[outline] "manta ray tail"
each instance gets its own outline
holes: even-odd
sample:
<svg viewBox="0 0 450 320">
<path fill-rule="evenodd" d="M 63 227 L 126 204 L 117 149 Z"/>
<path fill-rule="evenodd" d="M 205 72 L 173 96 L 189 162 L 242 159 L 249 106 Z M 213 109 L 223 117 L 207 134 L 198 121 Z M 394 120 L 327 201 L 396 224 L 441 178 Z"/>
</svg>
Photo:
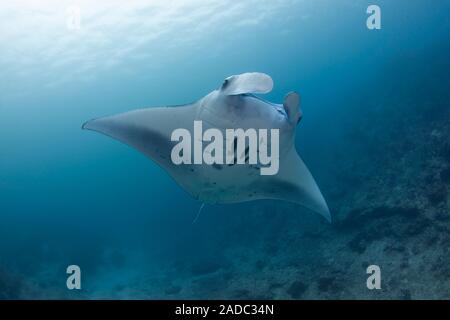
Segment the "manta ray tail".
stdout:
<svg viewBox="0 0 450 320">
<path fill-rule="evenodd" d="M 199 217 L 201 213 L 203 208 L 204 208 L 205 204 L 206 203 L 202 203 L 202 205 L 201 205 L 195 218 L 192 223 L 193 224 L 195 224 Z"/>
</svg>

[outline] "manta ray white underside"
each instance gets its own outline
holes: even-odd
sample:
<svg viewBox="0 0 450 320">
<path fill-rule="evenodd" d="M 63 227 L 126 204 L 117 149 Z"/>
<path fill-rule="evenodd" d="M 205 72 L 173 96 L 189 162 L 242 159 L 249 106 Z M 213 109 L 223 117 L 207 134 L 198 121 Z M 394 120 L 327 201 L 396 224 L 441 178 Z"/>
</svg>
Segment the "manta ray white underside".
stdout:
<svg viewBox="0 0 450 320">
<path fill-rule="evenodd" d="M 267 93 L 272 90 L 273 82 L 270 76 L 262 73 L 246 73 L 226 78 L 221 86 L 195 103 L 171 107 L 152 107 L 87 121 L 82 128 L 99 132 L 132 146 L 153 160 L 168 172 L 182 188 L 194 197 L 205 203 L 232 203 L 263 199 L 277 199 L 297 203 L 318 213 L 331 222 L 331 217 L 328 207 L 313 177 L 297 153 L 294 142 L 296 127 L 302 117 L 299 95 L 294 92 L 287 94 L 282 104 L 273 104 L 253 95 Z M 174 130 L 181 128 L 193 131 L 194 121 L 202 121 L 204 128 L 216 128 L 220 130 L 233 129 L 279 129 L 279 172 L 274 175 L 262 175 L 251 165 L 227 165 L 187 164 L 175 165 L 171 159 L 171 151 L 175 144 L 171 139 L 171 135 Z"/>
</svg>

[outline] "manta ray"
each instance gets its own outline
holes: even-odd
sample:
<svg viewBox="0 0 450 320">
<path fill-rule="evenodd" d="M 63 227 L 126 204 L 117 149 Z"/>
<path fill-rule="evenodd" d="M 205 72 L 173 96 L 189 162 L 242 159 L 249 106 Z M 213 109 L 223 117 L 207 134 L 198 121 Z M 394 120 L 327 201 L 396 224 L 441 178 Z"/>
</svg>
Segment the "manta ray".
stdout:
<svg viewBox="0 0 450 320">
<path fill-rule="evenodd" d="M 82 128 L 95 131 L 111 137 L 137 149 L 160 166 L 185 190 L 196 199 L 208 204 L 216 204 L 235 203 L 261 199 L 275 199 L 296 203 L 319 214 L 330 222 L 331 216 L 324 197 L 310 172 L 298 154 L 295 147 L 295 131 L 303 115 L 300 105 L 300 95 L 293 91 L 286 95 L 282 104 L 274 104 L 254 95 L 269 93 L 273 87 L 272 77 L 263 73 L 252 72 L 231 76 L 225 79 L 220 87 L 193 103 L 182 105 L 144 108 L 91 120 L 83 124 Z M 170 138 L 175 129 L 183 128 L 193 132 L 194 121 L 202 121 L 204 128 L 215 128 L 224 131 L 230 128 L 251 129 L 279 129 L 279 171 L 273 175 L 261 175 L 258 165 L 196 164 L 175 164 L 171 158 L 171 152 L 176 143 Z"/>
</svg>

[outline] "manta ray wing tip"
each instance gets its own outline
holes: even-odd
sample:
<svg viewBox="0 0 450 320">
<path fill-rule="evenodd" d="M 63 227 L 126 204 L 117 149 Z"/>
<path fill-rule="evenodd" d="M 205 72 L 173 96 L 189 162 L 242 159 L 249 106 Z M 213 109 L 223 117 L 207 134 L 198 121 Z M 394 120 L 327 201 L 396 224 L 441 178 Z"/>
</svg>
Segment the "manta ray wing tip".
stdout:
<svg viewBox="0 0 450 320">
<path fill-rule="evenodd" d="M 90 121 L 87 121 L 83 123 L 81 127 L 82 130 L 88 129 L 88 125 Z"/>
<path fill-rule="evenodd" d="M 331 224 L 332 222 L 332 217 L 330 212 L 328 211 L 324 216 L 327 221 L 327 222 Z"/>
<path fill-rule="evenodd" d="M 317 212 L 327 220 L 327 222 L 331 224 L 332 222 L 332 218 L 331 213 L 329 209 L 327 204 L 326 204 L 325 200 L 323 200 L 322 207 Z"/>
<path fill-rule="evenodd" d="M 98 119 L 99 118 L 95 118 L 84 122 L 81 127 L 82 130 L 93 130 L 92 125 L 94 121 Z"/>
</svg>

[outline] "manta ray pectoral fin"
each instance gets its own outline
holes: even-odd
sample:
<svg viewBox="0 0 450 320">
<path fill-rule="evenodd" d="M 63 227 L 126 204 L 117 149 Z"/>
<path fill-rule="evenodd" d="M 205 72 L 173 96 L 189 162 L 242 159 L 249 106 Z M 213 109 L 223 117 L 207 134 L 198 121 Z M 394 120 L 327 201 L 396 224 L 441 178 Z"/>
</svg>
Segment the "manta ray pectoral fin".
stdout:
<svg viewBox="0 0 450 320">
<path fill-rule="evenodd" d="M 331 215 L 329 209 L 323 196 L 312 175 L 296 151 L 294 146 L 291 149 L 285 157 L 280 163 L 280 170 L 278 174 L 274 176 L 273 187 L 271 187 L 277 191 L 275 198 L 299 204 L 321 215 L 329 222 L 331 222 Z"/>
<path fill-rule="evenodd" d="M 106 135 L 131 146 L 135 148 L 167 169 L 171 168 L 174 166 L 170 158 L 170 154 L 173 144 L 170 138 L 173 130 L 177 128 L 188 128 L 192 127 L 195 104 L 173 107 L 159 107 L 140 109 L 111 116 L 91 120 L 86 122 L 82 127 L 84 129 L 95 131 Z"/>
<path fill-rule="evenodd" d="M 283 103 L 284 108 L 288 116 L 289 121 L 294 124 L 298 124 L 302 117 L 302 111 L 300 107 L 300 96 L 298 93 L 294 92 L 289 92 L 285 97 Z"/>
<path fill-rule="evenodd" d="M 250 93 L 267 93 L 271 91 L 273 87 L 273 82 L 272 78 L 268 75 L 263 73 L 251 72 L 253 73 L 245 73 L 238 75 L 234 75 L 229 77 L 225 79 L 220 89 L 221 92 L 226 95 L 236 95 Z"/>
</svg>

